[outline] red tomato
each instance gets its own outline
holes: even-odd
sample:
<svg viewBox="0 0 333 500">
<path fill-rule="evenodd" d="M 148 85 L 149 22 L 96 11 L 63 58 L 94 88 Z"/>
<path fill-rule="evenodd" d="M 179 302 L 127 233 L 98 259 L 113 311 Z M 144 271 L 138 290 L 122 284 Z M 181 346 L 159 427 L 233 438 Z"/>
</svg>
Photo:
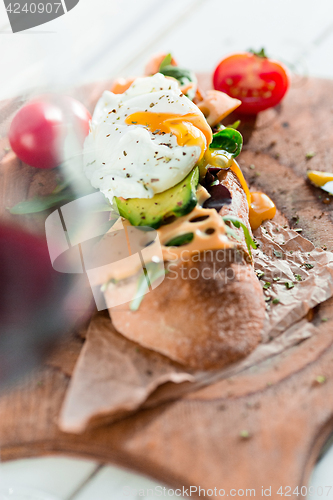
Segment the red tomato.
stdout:
<svg viewBox="0 0 333 500">
<path fill-rule="evenodd" d="M 9 139 L 12 149 L 21 160 L 26 163 L 37 168 L 48 169 L 54 168 L 63 161 L 63 149 L 65 140 L 70 131 L 74 131 L 75 135 L 78 139 L 81 145 L 89 131 L 89 122 L 91 119 L 91 115 L 81 103 L 70 97 L 66 96 L 48 96 L 36 101 L 32 101 L 20 109 L 14 117 L 11 124 L 9 132 Z"/>
<path fill-rule="evenodd" d="M 277 61 L 272 60 L 264 56 L 251 53 L 239 53 L 227 57 L 220 62 L 216 68 L 213 77 L 214 88 L 242 101 L 242 103 L 237 112 L 245 114 L 255 114 L 268 108 L 275 106 L 281 101 L 289 87 L 290 82 L 288 72 L 284 65 Z"/>
</svg>

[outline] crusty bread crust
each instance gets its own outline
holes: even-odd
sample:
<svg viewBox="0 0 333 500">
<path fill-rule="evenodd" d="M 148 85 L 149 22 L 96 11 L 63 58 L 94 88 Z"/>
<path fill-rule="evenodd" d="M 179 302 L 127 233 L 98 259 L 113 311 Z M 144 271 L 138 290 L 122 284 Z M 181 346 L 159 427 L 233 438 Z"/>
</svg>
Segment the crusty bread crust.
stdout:
<svg viewBox="0 0 333 500">
<path fill-rule="evenodd" d="M 207 369 L 220 368 L 249 354 L 261 340 L 261 332 L 264 320 L 265 306 L 261 287 L 252 267 L 240 258 L 235 258 L 235 251 L 224 251 L 224 262 L 218 262 L 216 251 L 210 262 L 189 262 L 172 266 L 163 283 L 144 297 L 138 311 L 132 312 L 127 304 L 111 308 L 110 313 L 113 324 L 118 331 L 130 339 L 146 347 L 159 352 L 182 364 L 197 369 Z M 108 294 L 120 293 L 119 287 L 108 290 Z"/>
<path fill-rule="evenodd" d="M 169 272 L 162 283 L 144 297 L 138 311 L 131 311 L 128 303 L 109 309 L 114 327 L 122 334 L 145 347 L 159 352 L 180 363 L 195 369 L 213 369 L 225 366 L 249 354 L 260 341 L 265 315 L 265 304 L 261 287 L 250 262 L 242 229 L 237 231 L 241 239 L 235 249 L 211 251 L 205 252 L 198 257 L 175 263 L 168 263 Z M 230 171 L 221 173 L 220 180 L 232 193 L 232 204 L 222 208 L 221 215 L 236 215 L 246 224 L 250 231 L 246 196 L 235 174 Z M 127 296 L 135 296 L 137 279 L 130 279 L 116 285 L 110 285 L 106 292 L 107 302 L 112 303 L 112 297 L 116 297 L 125 292 Z"/>
</svg>

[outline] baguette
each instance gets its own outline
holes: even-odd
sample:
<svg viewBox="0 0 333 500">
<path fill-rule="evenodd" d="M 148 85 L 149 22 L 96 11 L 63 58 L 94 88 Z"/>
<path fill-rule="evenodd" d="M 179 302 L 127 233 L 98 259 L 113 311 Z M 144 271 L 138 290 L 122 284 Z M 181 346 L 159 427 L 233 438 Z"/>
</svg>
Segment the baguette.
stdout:
<svg viewBox="0 0 333 500">
<path fill-rule="evenodd" d="M 243 232 L 239 231 L 240 240 L 234 247 L 202 253 L 199 260 L 197 255 L 184 261 L 168 264 L 169 272 L 159 286 L 144 296 L 138 311 L 131 311 L 129 304 L 113 307 L 109 310 L 113 325 L 121 334 L 147 348 L 157 351 L 182 364 L 197 369 L 213 369 L 225 366 L 249 354 L 260 341 L 265 315 L 265 304 L 261 287 L 250 262 Z M 221 215 L 234 215 L 241 219 L 250 231 L 248 205 L 245 193 L 236 175 L 230 170 L 223 173 L 222 184 L 228 188 L 232 195 L 232 204 L 224 207 L 220 210 Z M 130 287 L 134 297 L 136 286 L 136 278 L 116 284 L 112 284 L 105 290 L 107 302 L 112 303 L 113 297 L 125 292 L 129 293 Z"/>
<path fill-rule="evenodd" d="M 249 243 L 251 232 L 249 213 L 251 196 L 242 173 L 234 159 L 241 152 L 242 136 L 232 127 L 225 129 L 221 126 L 214 137 L 212 127 L 241 103 L 217 91 L 210 91 L 199 100 L 194 73 L 177 67 L 162 65 L 161 72 L 149 77 L 137 78 L 122 95 L 105 91 L 95 109 L 89 135 L 85 142 L 84 171 L 93 186 L 101 191 L 122 217 L 104 237 L 106 257 L 88 273 L 91 286 L 102 286 L 106 303 L 114 326 L 125 337 L 193 369 L 217 369 L 248 355 L 260 341 L 265 315 L 265 304 L 261 287 L 254 272 Z M 132 249 L 131 238 L 137 230 L 140 241 L 145 239 L 139 227 L 146 226 L 157 231 L 158 237 Z M 159 283 L 154 282 L 149 293 L 142 292 L 147 280 L 143 271 L 143 262 L 149 278 L 149 267 L 159 266 Z M 128 251 L 127 257 L 108 265 L 107 257 L 120 253 Z M 139 308 L 135 306 L 138 296 L 143 297 Z M 164 267 L 168 271 L 163 280 Z"/>
</svg>

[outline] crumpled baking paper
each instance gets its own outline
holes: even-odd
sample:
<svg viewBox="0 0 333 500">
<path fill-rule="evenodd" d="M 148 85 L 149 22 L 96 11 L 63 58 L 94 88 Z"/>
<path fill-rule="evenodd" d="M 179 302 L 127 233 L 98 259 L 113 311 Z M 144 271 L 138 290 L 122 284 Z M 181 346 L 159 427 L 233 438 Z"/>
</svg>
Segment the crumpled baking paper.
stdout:
<svg viewBox="0 0 333 500">
<path fill-rule="evenodd" d="M 218 371 L 200 372 L 188 370 L 159 354 L 137 345 L 116 332 L 111 323 L 110 319 L 102 315 L 95 316 L 89 327 L 86 340 L 73 373 L 60 415 L 59 424 L 61 430 L 80 434 L 89 426 L 114 421 L 136 410 L 143 405 L 149 406 L 149 396 L 155 404 L 178 397 L 183 393 L 234 375 L 316 334 L 316 327 L 305 318 L 310 309 L 333 296 L 333 253 L 319 249 L 297 232 L 288 228 L 284 228 L 273 222 L 268 222 L 254 233 L 259 247 L 254 252 L 255 269 L 263 286 L 266 303 L 266 315 L 262 343 L 246 358 Z M 174 383 L 161 395 L 154 399 L 154 390 L 168 382 Z"/>
<path fill-rule="evenodd" d="M 167 382 L 179 383 L 187 381 L 194 381 L 194 377 L 190 374 L 185 372 L 184 368 L 161 355 L 138 346 L 121 335 L 117 333 L 108 317 L 97 314 L 90 324 L 85 342 L 75 368 L 63 405 L 59 422 L 61 431 L 79 433 L 84 431 L 88 423 L 92 423 L 96 417 L 100 423 L 105 419 L 110 422 L 110 417 L 118 418 L 138 408 L 157 387 Z"/>
</svg>

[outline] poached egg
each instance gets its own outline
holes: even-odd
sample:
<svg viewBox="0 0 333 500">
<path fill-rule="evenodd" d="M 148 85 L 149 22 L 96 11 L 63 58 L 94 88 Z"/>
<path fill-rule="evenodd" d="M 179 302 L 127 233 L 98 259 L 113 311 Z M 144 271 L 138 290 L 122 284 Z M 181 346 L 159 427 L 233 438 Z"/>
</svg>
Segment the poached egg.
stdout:
<svg viewBox="0 0 333 500">
<path fill-rule="evenodd" d="M 203 114 L 196 105 L 181 92 L 177 81 L 158 73 L 150 77 L 137 78 L 124 94 L 115 94 L 109 91 L 105 91 L 95 107 L 89 134 L 84 145 L 84 171 L 93 186 L 98 189 L 112 202 L 114 196 L 126 198 L 149 198 L 172 187 L 182 180 L 203 156 L 212 138 L 212 132 Z"/>
</svg>

